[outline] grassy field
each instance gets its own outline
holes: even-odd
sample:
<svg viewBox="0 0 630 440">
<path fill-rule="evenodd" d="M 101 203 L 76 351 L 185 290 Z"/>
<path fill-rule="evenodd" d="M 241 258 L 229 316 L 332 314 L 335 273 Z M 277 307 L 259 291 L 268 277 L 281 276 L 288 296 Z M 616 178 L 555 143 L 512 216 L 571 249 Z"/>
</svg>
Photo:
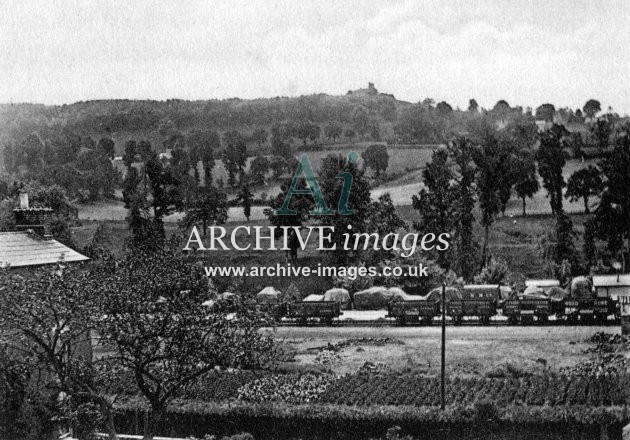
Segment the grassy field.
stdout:
<svg viewBox="0 0 630 440">
<path fill-rule="evenodd" d="M 556 371 L 564 367 L 571 367 L 590 358 L 584 351 L 593 345 L 585 341 L 597 331 L 620 332 L 617 328 L 601 327 L 502 327 L 464 326 L 460 327 L 447 327 L 446 357 L 447 361 L 447 374 L 461 377 L 483 375 L 508 362 L 521 369 L 534 373 L 546 370 Z M 383 345 L 358 344 L 341 349 L 339 361 L 332 363 L 329 368 L 338 375 L 355 371 L 366 362 L 384 363 L 395 372 L 408 372 L 432 375 L 440 374 L 440 327 L 430 327 L 398 328 L 393 327 L 381 328 L 308 328 L 280 327 L 274 333 L 275 338 L 296 350 L 296 363 L 305 365 L 314 363 L 319 348 L 350 339 L 373 338 L 390 338 L 389 342 Z M 624 354 L 630 358 L 630 353 Z"/>
</svg>

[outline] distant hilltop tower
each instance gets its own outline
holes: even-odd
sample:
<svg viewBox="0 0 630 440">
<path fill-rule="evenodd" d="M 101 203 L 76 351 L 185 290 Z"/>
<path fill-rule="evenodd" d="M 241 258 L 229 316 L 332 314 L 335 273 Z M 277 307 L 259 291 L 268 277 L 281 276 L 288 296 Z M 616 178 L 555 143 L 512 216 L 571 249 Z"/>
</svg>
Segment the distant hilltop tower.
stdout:
<svg viewBox="0 0 630 440">
<path fill-rule="evenodd" d="M 352 91 L 352 90 L 348 91 L 347 95 L 377 95 L 378 91 L 372 82 L 368 82 L 368 88 L 365 88 Z"/>
</svg>

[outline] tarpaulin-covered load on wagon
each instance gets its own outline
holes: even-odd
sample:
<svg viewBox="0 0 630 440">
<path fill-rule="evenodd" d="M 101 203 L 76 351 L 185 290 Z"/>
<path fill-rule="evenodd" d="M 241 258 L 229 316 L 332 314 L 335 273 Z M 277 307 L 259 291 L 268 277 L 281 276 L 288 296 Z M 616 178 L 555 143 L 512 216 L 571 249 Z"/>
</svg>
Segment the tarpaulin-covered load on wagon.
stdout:
<svg viewBox="0 0 630 440">
<path fill-rule="evenodd" d="M 358 310 L 376 310 L 386 308 L 393 297 L 393 294 L 387 288 L 376 286 L 354 293 L 354 308 Z"/>
<path fill-rule="evenodd" d="M 392 296 L 392 301 L 423 301 L 423 297 L 416 295 L 411 295 L 407 294 L 404 290 L 398 287 L 392 287 L 387 290 Z"/>
<path fill-rule="evenodd" d="M 528 286 L 525 290 L 520 296 L 521 298 L 526 299 L 546 299 L 547 297 L 543 289 L 537 286 Z"/>
<path fill-rule="evenodd" d="M 547 295 L 551 300 L 555 302 L 559 302 L 565 299 L 568 295 L 566 290 L 559 287 L 552 287 L 547 291 Z"/>
<path fill-rule="evenodd" d="M 587 278 L 583 276 L 579 276 L 572 279 L 570 285 L 569 291 L 572 298 L 589 298 L 593 296 L 592 289 L 592 282 Z"/>
<path fill-rule="evenodd" d="M 351 298 L 349 293 L 346 289 L 340 288 L 334 288 L 330 289 L 324 293 L 323 298 L 324 301 L 335 301 L 340 303 L 342 309 L 346 309 L 350 306 Z"/>
<path fill-rule="evenodd" d="M 256 299 L 258 303 L 267 304 L 276 304 L 280 302 L 281 298 L 281 292 L 273 287 L 268 286 L 263 289 L 256 295 Z"/>
<path fill-rule="evenodd" d="M 312 295 L 309 295 L 303 299 L 303 302 L 315 302 L 324 301 L 324 295 L 310 294 Z"/>
<path fill-rule="evenodd" d="M 462 300 L 462 292 L 458 288 L 454 287 L 446 287 L 445 296 L 447 302 L 453 300 Z M 432 289 L 428 294 L 421 298 L 426 301 L 440 301 L 442 296 L 442 287 L 437 287 Z"/>
</svg>

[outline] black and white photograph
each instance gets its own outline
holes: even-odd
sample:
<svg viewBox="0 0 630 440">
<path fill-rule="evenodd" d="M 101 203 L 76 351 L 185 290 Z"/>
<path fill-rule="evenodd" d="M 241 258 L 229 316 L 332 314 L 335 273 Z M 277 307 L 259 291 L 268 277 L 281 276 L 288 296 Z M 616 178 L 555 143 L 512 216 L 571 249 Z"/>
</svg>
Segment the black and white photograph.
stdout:
<svg viewBox="0 0 630 440">
<path fill-rule="evenodd" d="M 630 3 L 626 0 L 329 0 L 0 0 L 0 440 L 630 440 Z"/>
</svg>

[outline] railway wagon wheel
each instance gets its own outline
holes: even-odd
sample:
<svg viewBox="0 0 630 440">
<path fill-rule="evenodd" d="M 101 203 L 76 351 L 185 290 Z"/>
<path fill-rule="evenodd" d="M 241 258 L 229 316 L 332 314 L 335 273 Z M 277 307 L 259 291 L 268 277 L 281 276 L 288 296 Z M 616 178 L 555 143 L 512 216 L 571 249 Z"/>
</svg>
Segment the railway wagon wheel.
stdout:
<svg viewBox="0 0 630 440">
<path fill-rule="evenodd" d="M 406 326 L 407 322 L 407 320 L 406 316 L 402 315 L 404 316 L 399 316 L 396 321 L 398 326 Z"/>
<path fill-rule="evenodd" d="M 593 325 L 595 321 L 594 315 L 592 314 L 585 314 L 580 316 L 580 323 L 584 324 L 585 325 Z"/>
<path fill-rule="evenodd" d="M 524 325 L 533 325 L 534 323 L 534 316 L 530 314 L 525 314 L 521 315 L 521 324 Z"/>
<path fill-rule="evenodd" d="M 453 317 L 453 321 L 454 325 L 461 325 L 462 323 L 462 316 L 460 315 L 458 315 Z"/>
<path fill-rule="evenodd" d="M 513 326 L 518 324 L 519 320 L 517 315 L 509 315 L 508 320 L 508 324 Z"/>
<path fill-rule="evenodd" d="M 430 326 L 432 323 L 433 318 L 429 316 L 424 316 L 426 317 L 422 317 L 420 321 L 421 325 L 428 326 Z"/>
<path fill-rule="evenodd" d="M 488 325 L 490 322 L 490 316 L 486 315 L 482 315 L 481 317 L 480 315 L 480 323 L 483 325 Z"/>
<path fill-rule="evenodd" d="M 333 318 L 331 317 L 324 317 L 326 318 L 322 318 L 324 323 L 327 327 L 331 327 L 333 324 Z"/>
<path fill-rule="evenodd" d="M 308 321 L 306 316 L 299 316 L 297 320 L 297 324 L 300 326 L 306 326 Z"/>
<path fill-rule="evenodd" d="M 549 319 L 548 315 L 544 314 L 540 314 L 542 315 L 538 315 L 538 322 L 539 324 L 544 325 L 548 324 L 549 320 L 548 317 Z"/>
<path fill-rule="evenodd" d="M 567 316 L 566 321 L 567 324 L 570 325 L 576 325 L 578 321 L 578 316 L 574 314 Z"/>
</svg>

